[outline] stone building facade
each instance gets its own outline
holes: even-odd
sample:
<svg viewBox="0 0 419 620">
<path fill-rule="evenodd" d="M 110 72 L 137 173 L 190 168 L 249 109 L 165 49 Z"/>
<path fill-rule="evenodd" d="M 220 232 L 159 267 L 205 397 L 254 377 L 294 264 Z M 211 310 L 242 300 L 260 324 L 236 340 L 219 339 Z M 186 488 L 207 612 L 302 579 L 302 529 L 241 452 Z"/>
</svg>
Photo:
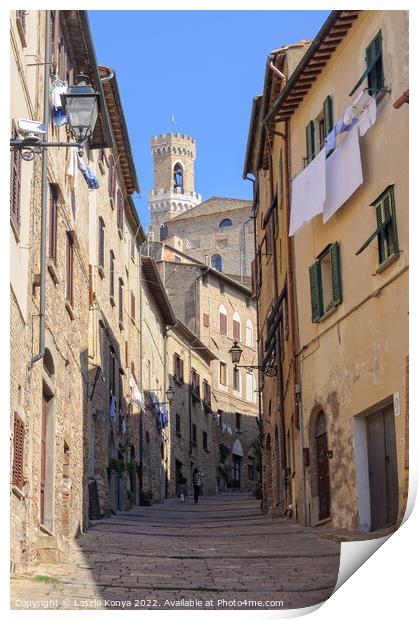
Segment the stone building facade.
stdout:
<svg viewBox="0 0 419 620">
<path fill-rule="evenodd" d="M 404 11 L 333 11 L 295 70 L 290 75 L 277 57 L 277 68 L 289 78 L 285 83 L 276 72 L 277 96 L 270 102 L 268 90 L 254 107 L 245 170 L 256 177 L 255 205 L 265 220 L 270 197 L 283 195 L 288 216 L 277 220 L 288 231 L 293 217 L 297 216 L 295 179 L 313 164 L 318 165 L 325 153 L 324 140 L 349 108 L 357 117 L 362 96 L 376 112 L 353 123 L 352 128 L 336 139 L 334 152 L 325 160 L 326 196 L 322 214 L 312 213 L 303 226 L 292 229 L 288 245 L 293 255 L 287 266 L 294 293 L 289 287 L 289 309 L 295 310 L 294 350 L 296 365 L 294 390 L 298 397 L 294 406 L 302 422 L 294 435 L 294 453 L 302 456 L 295 460 L 295 490 L 291 511 L 307 524 L 365 532 L 380 530 L 401 523 L 405 508 L 408 472 L 406 457 L 408 406 L 406 398 L 408 338 L 407 317 L 408 279 L 408 208 L 407 181 L 408 157 L 408 98 L 408 52 L 405 42 L 408 30 L 408 14 Z M 338 165 L 344 146 L 352 143 L 351 162 L 360 161 L 361 175 L 354 190 L 337 202 L 336 211 L 323 217 L 332 192 L 328 177 L 331 168 Z M 276 494 L 276 485 L 285 483 L 276 476 L 268 435 L 266 409 L 264 413 L 264 481 L 267 498 Z M 279 307 L 272 328 L 281 340 Z M 357 175 L 354 163 L 347 166 L 351 179 Z M 311 194 L 309 205 L 319 199 L 319 189 Z M 267 140 L 271 139 L 272 161 L 267 156 Z M 260 308 L 267 304 L 259 289 L 258 300 Z M 274 252 L 280 262 L 282 249 L 274 244 Z M 260 126 L 268 128 L 268 133 L 257 138 Z M 267 266 L 257 264 L 261 272 L 262 281 Z M 269 338 L 270 333 L 263 329 L 260 338 Z M 266 180 L 271 189 L 264 196 Z M 365 95 L 374 96 L 374 104 Z"/>
<path fill-rule="evenodd" d="M 66 175 L 69 152 L 65 149 L 49 149 L 46 155 L 46 179 L 41 176 L 41 155 L 35 155 L 33 162 L 22 161 L 16 151 L 12 151 L 10 220 L 11 226 L 11 491 L 11 570 L 20 571 L 40 561 L 58 561 L 65 553 L 69 542 L 85 528 L 83 505 L 85 482 L 83 431 L 88 391 L 88 210 L 88 188 L 82 176 L 73 181 Z M 47 27 L 51 33 L 50 42 L 51 82 L 58 73 L 62 80 L 69 81 L 83 68 L 104 101 L 85 11 L 12 11 L 10 15 L 12 80 L 11 135 L 16 136 L 19 118 L 27 118 L 39 121 L 43 120 L 44 64 L 30 65 L 33 58 L 45 63 Z M 105 146 L 112 146 L 110 130 L 102 107 L 90 147 L 99 141 Z M 41 265 L 39 254 L 41 239 L 41 203 L 42 181 L 46 192 L 46 261 Z M 51 141 L 67 141 L 66 129 L 49 122 L 47 135 Z M 41 339 L 40 290 L 45 273 L 45 348 Z M 77 29 L 82 36 L 70 48 L 67 44 L 72 29 Z M 87 148 L 84 156 L 85 162 L 91 148 Z"/>
<path fill-rule="evenodd" d="M 167 231 L 166 243 L 173 246 L 199 261 L 233 277 L 249 285 L 251 278 L 251 263 L 254 257 L 253 223 L 251 217 L 251 201 L 214 196 L 203 202 L 199 206 L 178 215 L 166 223 Z"/>
<path fill-rule="evenodd" d="M 174 391 L 173 400 L 169 407 L 169 431 L 170 439 L 168 445 L 168 498 L 177 496 L 179 479 L 181 475 L 185 477 L 189 496 L 193 494 L 193 473 L 196 468 L 200 472 L 203 482 L 202 492 L 206 495 L 216 494 L 216 486 L 215 447 L 213 443 L 213 418 L 211 393 L 212 389 L 211 362 L 217 358 L 185 325 L 178 321 L 176 326 L 167 333 L 167 364 L 169 383 Z"/>
<path fill-rule="evenodd" d="M 164 277 L 165 288 L 176 315 L 218 358 L 211 362 L 211 402 L 214 415 L 213 438 L 218 489 L 235 488 L 254 490 L 257 480 L 256 468 L 258 437 L 258 412 L 257 383 L 254 371 L 247 372 L 245 368 L 234 370 L 229 351 L 234 341 L 239 341 L 243 349 L 242 364 L 255 365 L 257 361 L 254 318 L 255 314 L 254 303 L 251 298 L 251 291 L 231 278 L 213 269 L 200 265 L 166 261 L 156 263 Z"/>
<path fill-rule="evenodd" d="M 132 193 L 140 191 L 120 101 L 116 74 L 112 79 L 104 83 L 105 99 L 115 138 L 115 148 L 100 150 L 91 156 L 91 165 L 99 180 L 99 189 L 89 194 L 89 275 L 90 279 L 89 300 L 89 397 L 85 428 L 85 433 L 89 494 L 89 518 L 98 518 L 128 507 L 139 502 L 138 464 L 140 459 L 139 434 L 140 401 L 139 394 L 141 265 L 139 248 L 145 237 L 132 200 Z M 108 70 L 101 66 L 101 76 L 107 76 Z"/>
</svg>

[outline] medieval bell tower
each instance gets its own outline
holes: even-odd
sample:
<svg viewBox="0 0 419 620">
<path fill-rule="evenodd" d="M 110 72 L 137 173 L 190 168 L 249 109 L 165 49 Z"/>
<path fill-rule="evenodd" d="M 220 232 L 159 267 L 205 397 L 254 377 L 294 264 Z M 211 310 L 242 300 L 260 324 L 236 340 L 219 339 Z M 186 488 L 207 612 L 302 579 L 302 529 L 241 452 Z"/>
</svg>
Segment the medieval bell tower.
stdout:
<svg viewBox="0 0 419 620">
<path fill-rule="evenodd" d="M 154 161 L 154 188 L 148 193 L 148 204 L 151 220 L 149 231 L 155 241 L 163 240 L 165 236 L 164 223 L 201 203 L 201 196 L 194 189 L 194 163 L 196 156 L 196 140 L 185 134 L 169 133 L 151 137 L 151 150 Z"/>
</svg>

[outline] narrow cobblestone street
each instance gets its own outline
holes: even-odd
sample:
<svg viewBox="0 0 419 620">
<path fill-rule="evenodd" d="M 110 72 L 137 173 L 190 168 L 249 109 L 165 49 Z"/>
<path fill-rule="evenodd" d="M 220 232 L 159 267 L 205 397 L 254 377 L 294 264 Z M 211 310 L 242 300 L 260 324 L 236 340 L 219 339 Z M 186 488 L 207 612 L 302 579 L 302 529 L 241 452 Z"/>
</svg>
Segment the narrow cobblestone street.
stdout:
<svg viewBox="0 0 419 620">
<path fill-rule="evenodd" d="M 258 501 L 244 494 L 225 494 L 214 497 L 202 497 L 196 506 L 189 497 L 184 505 L 175 500 L 150 507 L 138 507 L 105 520 L 95 522 L 89 532 L 78 539 L 71 553 L 58 565 L 40 565 L 30 574 L 12 579 L 12 608 L 36 607 L 38 601 L 51 601 L 49 608 L 66 609 L 83 608 L 142 607 L 166 609 L 198 607 L 201 600 L 203 609 L 233 609 L 231 601 L 259 601 L 264 608 L 288 608 L 309 606 L 325 600 L 333 592 L 339 569 L 340 547 L 338 543 L 319 538 L 306 529 L 286 519 L 268 519 L 260 513 Z M 283 601 L 269 607 L 271 601 Z"/>
</svg>

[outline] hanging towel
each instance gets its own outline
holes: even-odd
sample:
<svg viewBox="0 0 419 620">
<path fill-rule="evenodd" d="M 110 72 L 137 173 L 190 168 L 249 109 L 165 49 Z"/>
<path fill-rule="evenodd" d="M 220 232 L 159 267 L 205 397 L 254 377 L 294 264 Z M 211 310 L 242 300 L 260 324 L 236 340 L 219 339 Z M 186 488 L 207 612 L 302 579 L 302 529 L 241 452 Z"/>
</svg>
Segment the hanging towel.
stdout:
<svg viewBox="0 0 419 620">
<path fill-rule="evenodd" d="M 326 161 L 325 169 L 326 177 L 326 197 L 323 212 L 323 223 L 327 222 L 332 216 L 350 197 L 363 182 L 362 166 L 360 152 L 358 126 L 355 126 L 340 143 Z"/>
<path fill-rule="evenodd" d="M 130 385 L 132 398 L 134 402 L 138 408 L 141 408 L 142 402 L 142 398 L 136 382 L 132 375 L 131 374 L 130 381 Z"/>
<path fill-rule="evenodd" d="M 85 165 L 80 155 L 77 155 L 78 159 L 78 165 L 85 180 L 87 184 L 89 189 L 99 189 L 99 184 L 98 180 L 96 176 L 91 169 L 91 168 Z"/>
<path fill-rule="evenodd" d="M 114 423 L 116 420 L 116 401 L 115 396 L 112 395 L 111 398 L 109 412 L 109 417 L 111 422 Z"/>
<path fill-rule="evenodd" d="M 68 147 L 68 160 L 66 172 L 66 176 L 68 177 L 69 190 L 73 190 L 76 184 L 78 172 L 78 155 L 76 147 Z"/>
<path fill-rule="evenodd" d="M 300 227 L 317 215 L 323 212 L 323 205 L 325 200 L 326 190 L 325 170 L 326 156 L 326 147 L 324 147 L 312 161 L 292 182 L 292 194 L 289 236 L 293 236 Z"/>
<path fill-rule="evenodd" d="M 370 97 L 370 99 L 364 108 L 359 117 L 359 132 L 361 136 L 364 136 L 368 129 L 374 125 L 376 121 L 377 114 L 377 110 L 376 101 L 374 97 Z"/>
<path fill-rule="evenodd" d="M 326 139 L 326 155 L 331 151 L 335 149 L 336 145 L 336 139 L 339 134 L 350 131 L 357 122 L 357 119 L 354 112 L 353 106 L 350 106 L 345 112 L 344 116 L 341 117 L 336 123 L 332 130 L 329 134 Z"/>
<path fill-rule="evenodd" d="M 67 123 L 68 121 L 64 111 L 62 102 L 61 98 L 61 94 L 65 94 L 68 89 L 67 83 L 60 80 L 57 80 L 52 84 L 50 93 L 52 110 L 52 119 L 54 124 L 60 126 Z"/>
</svg>

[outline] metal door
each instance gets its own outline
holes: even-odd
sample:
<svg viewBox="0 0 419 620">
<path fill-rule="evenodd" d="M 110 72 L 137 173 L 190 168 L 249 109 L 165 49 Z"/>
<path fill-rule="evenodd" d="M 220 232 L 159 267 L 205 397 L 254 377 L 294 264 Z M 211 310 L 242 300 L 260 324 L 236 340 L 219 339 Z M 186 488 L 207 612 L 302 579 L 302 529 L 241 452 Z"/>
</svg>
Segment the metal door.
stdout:
<svg viewBox="0 0 419 620">
<path fill-rule="evenodd" d="M 398 509 L 398 486 L 397 463 L 394 417 L 393 407 L 390 406 L 371 415 L 366 418 L 367 426 L 368 461 L 369 473 L 371 517 L 371 530 L 379 529 L 390 525 L 396 521 Z"/>
<path fill-rule="evenodd" d="M 317 451 L 318 491 L 319 489 L 319 520 L 325 519 L 330 517 L 330 492 L 329 469 L 329 463 L 327 443 L 327 433 L 323 433 L 316 437 Z"/>
</svg>

